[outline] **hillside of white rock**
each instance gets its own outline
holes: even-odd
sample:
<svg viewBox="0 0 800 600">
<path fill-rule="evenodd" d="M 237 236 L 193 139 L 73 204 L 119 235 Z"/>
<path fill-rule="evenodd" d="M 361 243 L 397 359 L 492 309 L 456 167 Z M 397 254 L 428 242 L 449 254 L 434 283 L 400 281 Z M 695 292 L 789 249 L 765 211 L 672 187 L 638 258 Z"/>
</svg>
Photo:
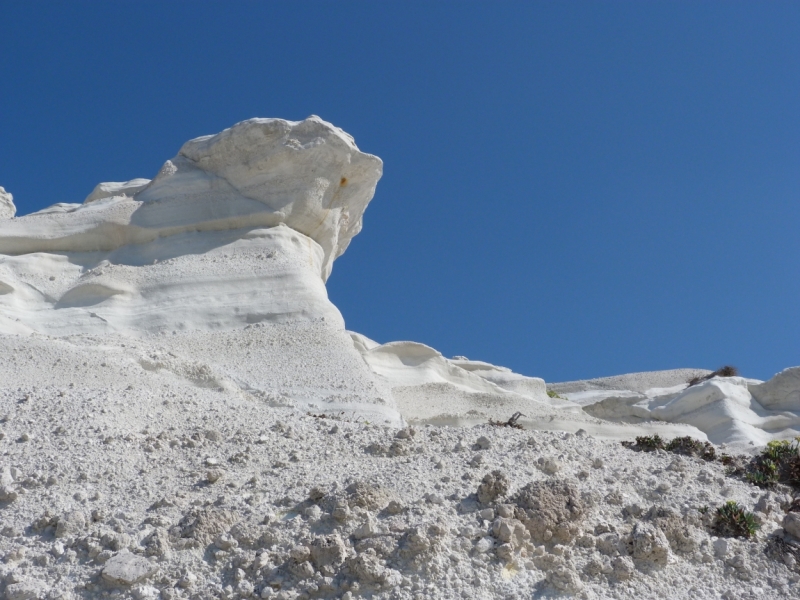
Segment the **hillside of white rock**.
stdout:
<svg viewBox="0 0 800 600">
<path fill-rule="evenodd" d="M 254 118 L 186 143 L 154 178 L 99 184 L 82 203 L 62 204 L 17 218 L 12 195 L 0 187 L 0 592 L 10 599 L 37 598 L 401 598 L 771 598 L 800 596 L 800 506 L 790 480 L 757 487 L 726 463 L 665 451 L 635 452 L 617 442 L 658 435 L 667 440 L 685 436 L 715 445 L 717 455 L 757 455 L 768 442 L 800 436 L 800 367 L 786 369 L 767 382 L 740 377 L 711 377 L 689 387 L 687 381 L 711 372 L 689 368 L 556 384 L 465 357 L 446 358 L 429 346 L 407 341 L 381 344 L 349 330 L 324 289 L 334 263 L 357 234 L 382 172 L 381 159 L 360 151 L 348 134 L 315 116 L 302 122 Z M 750 539 L 722 536 L 715 510 L 730 499 L 752 512 L 760 528 Z"/>
</svg>

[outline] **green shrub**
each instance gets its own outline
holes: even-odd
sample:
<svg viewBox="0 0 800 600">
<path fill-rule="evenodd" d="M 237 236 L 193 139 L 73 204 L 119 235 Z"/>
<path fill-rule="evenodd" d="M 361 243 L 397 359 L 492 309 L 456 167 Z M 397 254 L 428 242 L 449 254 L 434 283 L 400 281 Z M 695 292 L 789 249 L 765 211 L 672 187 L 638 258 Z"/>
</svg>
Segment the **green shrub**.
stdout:
<svg viewBox="0 0 800 600">
<path fill-rule="evenodd" d="M 728 501 L 717 509 L 713 527 L 719 535 L 727 537 L 740 537 L 749 538 L 753 536 L 760 526 L 756 521 L 753 513 L 745 511 L 736 501 Z"/>
<path fill-rule="evenodd" d="M 770 487 L 776 483 L 784 483 L 800 489 L 800 437 L 791 442 L 786 440 L 776 440 L 768 443 L 759 456 L 752 459 L 746 469 L 745 478 L 753 484 L 763 488 Z"/>
<path fill-rule="evenodd" d="M 762 454 L 772 460 L 778 462 L 790 458 L 792 454 L 797 454 L 797 442 L 791 443 L 786 440 L 773 440 L 768 443 Z"/>
</svg>

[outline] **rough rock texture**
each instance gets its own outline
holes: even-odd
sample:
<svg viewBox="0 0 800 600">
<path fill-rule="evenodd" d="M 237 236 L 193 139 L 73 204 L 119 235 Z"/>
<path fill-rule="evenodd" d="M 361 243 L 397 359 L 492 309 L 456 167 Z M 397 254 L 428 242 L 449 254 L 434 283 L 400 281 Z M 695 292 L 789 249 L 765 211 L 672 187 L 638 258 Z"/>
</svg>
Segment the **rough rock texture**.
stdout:
<svg viewBox="0 0 800 600">
<path fill-rule="evenodd" d="M 144 558 L 133 554 L 128 551 L 123 551 L 113 556 L 106 562 L 102 572 L 102 578 L 107 582 L 113 585 L 129 586 L 142 580 L 153 574 L 157 569 L 151 562 Z"/>
<path fill-rule="evenodd" d="M 771 410 L 796 410 L 800 403 L 800 367 L 792 367 L 782 371 L 766 382 L 749 386 L 749 390 L 753 396 L 764 407 Z"/>
<path fill-rule="evenodd" d="M 579 525 L 585 517 L 586 509 L 575 484 L 567 481 L 559 480 L 550 480 L 530 483 L 510 499 L 519 508 L 515 513 L 528 529 L 534 540 L 542 542 L 555 541 L 563 544 L 572 541 L 580 531 Z"/>
<path fill-rule="evenodd" d="M 157 387 L 99 378 L 94 389 L 76 386 L 63 374 L 59 383 L 26 381 L 0 387 L 2 412 L 1 476 L 18 497 L 0 505 L 0 593 L 7 597 L 102 598 L 118 589 L 122 597 L 183 598 L 365 598 L 410 600 L 416 598 L 527 598 L 558 593 L 601 599 L 792 597 L 800 592 L 800 576 L 788 551 L 767 555 L 767 548 L 783 535 L 784 511 L 792 502 L 782 490 L 766 493 L 740 480 L 727 477 L 722 465 L 688 457 L 680 469 L 672 468 L 674 455 L 638 453 L 586 436 L 481 425 L 472 429 L 418 425 L 413 436 L 397 439 L 397 429 L 285 407 L 207 387 L 193 387 L 164 376 Z M 716 539 L 703 517 L 730 498 L 751 510 L 772 506 L 754 540 Z M 414 444 L 408 454 L 376 455 L 368 448 L 398 442 Z M 43 366 L 68 359 L 43 350 L 24 360 Z M 554 456 L 561 465 L 555 476 L 546 474 L 537 459 Z M 478 492 L 486 481 L 497 493 L 490 502 L 479 502 Z M 108 361 L 97 373 L 120 377 L 120 364 Z M 2 354 L 23 363 L 19 343 Z M 222 474 L 211 482 L 206 475 L 213 468 Z"/>
<path fill-rule="evenodd" d="M 509 484 L 508 479 L 504 473 L 498 470 L 484 476 L 483 480 L 478 489 L 477 495 L 480 503 L 487 504 L 492 503 L 506 495 L 509 490 Z"/>
<path fill-rule="evenodd" d="M 645 561 L 658 566 L 663 566 L 668 563 L 670 556 L 670 547 L 667 538 L 658 526 L 645 522 L 640 522 L 635 525 L 628 541 L 629 553 L 634 559 Z"/>
<path fill-rule="evenodd" d="M 176 157 L 166 163 L 154 180 L 99 184 L 83 205 L 65 205 L 3 222 L 0 232 L 0 253 L 8 255 L 0 267 L 0 307 L 7 320 L 0 321 L 0 331 L 15 333 L 21 328 L 48 334 L 214 330 L 283 319 L 325 319 L 342 325 L 338 311 L 328 302 L 324 284 L 334 262 L 361 228 L 362 216 L 382 172 L 379 158 L 359 152 L 350 136 L 315 116 L 298 123 L 275 119 L 250 119 L 218 134 L 187 142 Z"/>
<path fill-rule="evenodd" d="M 119 184 L 100 184 L 82 205 L 64 205 L 64 211 L 43 211 L 17 220 L 1 233 L 0 252 L 13 255 L 35 252 L 76 252 L 111 251 L 128 244 L 140 244 L 181 233 L 269 227 L 282 223 L 316 242 L 321 251 L 316 269 L 326 280 L 334 259 L 343 253 L 352 237 L 361 230 L 363 213 L 373 194 L 383 168 L 380 159 L 359 151 L 350 135 L 313 115 L 304 121 L 294 122 L 278 119 L 251 119 L 237 124 L 216 135 L 197 138 L 184 144 L 177 156 L 166 162 L 154 179 L 139 189 L 140 180 Z"/>
<path fill-rule="evenodd" d="M 0 185 L 0 220 L 9 219 L 13 218 L 16 213 L 16 208 L 13 202 L 13 196 L 2 187 Z"/>
<path fill-rule="evenodd" d="M 550 396 L 542 379 L 465 357 L 446 358 L 431 347 L 409 341 L 379 344 L 359 334 L 345 332 L 343 316 L 328 300 L 324 284 L 334 262 L 361 228 L 363 214 L 381 174 L 381 160 L 358 149 L 350 136 L 315 116 L 298 122 L 275 119 L 248 119 L 218 134 L 190 140 L 152 179 L 100 183 L 82 203 L 60 203 L 33 214 L 15 218 L 10 194 L 0 193 L 0 333 L 15 335 L 102 336 L 104 340 L 161 336 L 160 351 L 155 358 L 128 355 L 148 370 L 168 370 L 199 385 L 224 387 L 304 405 L 329 415 L 344 411 L 372 420 L 470 427 L 491 420 L 502 423 L 515 414 L 516 424 L 529 428 L 586 432 L 611 439 L 630 439 L 639 435 L 690 436 L 743 450 L 800 434 L 800 383 L 790 370 L 765 383 L 739 378 L 717 378 L 687 389 L 685 379 L 707 371 L 679 370 L 635 374 L 551 385 Z M 262 327 L 258 348 L 240 351 L 251 339 L 234 339 L 247 327 Z M 399 442 L 374 451 L 393 455 L 410 451 L 413 444 Z M 206 343 L 225 332 L 229 335 L 222 356 L 216 339 Z"/>
<path fill-rule="evenodd" d="M 125 182 L 105 182 L 98 184 L 89 196 L 84 200 L 84 204 L 86 204 L 107 198 L 118 197 L 132 197 L 148 185 L 152 181 L 142 178 L 138 178 Z"/>
<path fill-rule="evenodd" d="M 783 520 L 783 526 L 786 531 L 793 536 L 799 540 L 800 540 L 800 513 L 793 512 L 786 515 Z"/>
</svg>

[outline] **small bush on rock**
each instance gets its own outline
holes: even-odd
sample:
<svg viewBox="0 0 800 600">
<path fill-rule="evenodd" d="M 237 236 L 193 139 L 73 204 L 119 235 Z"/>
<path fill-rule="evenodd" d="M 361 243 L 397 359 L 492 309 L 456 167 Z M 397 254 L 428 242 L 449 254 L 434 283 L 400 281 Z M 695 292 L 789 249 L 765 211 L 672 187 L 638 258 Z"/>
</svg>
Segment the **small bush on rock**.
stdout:
<svg viewBox="0 0 800 600">
<path fill-rule="evenodd" d="M 791 444 L 788 440 L 773 440 L 768 443 L 762 454 L 773 461 L 780 462 L 789 458 L 794 455 L 797 455 L 798 445 L 798 440 Z"/>
<path fill-rule="evenodd" d="M 707 375 L 694 377 L 687 382 L 689 387 L 693 386 L 716 377 L 734 377 L 740 375 L 738 370 L 735 366 L 726 365 Z"/>
<path fill-rule="evenodd" d="M 800 438 L 796 438 L 792 443 L 786 440 L 777 440 L 769 442 L 760 455 L 752 460 L 746 469 L 745 478 L 751 483 L 763 488 L 770 487 L 777 483 L 784 483 L 800 489 Z"/>
<path fill-rule="evenodd" d="M 653 452 L 653 451 L 665 448 L 664 440 L 657 434 L 650 436 L 637 436 L 635 439 L 635 444 L 628 442 L 622 442 L 622 445 L 637 451 Z"/>
<path fill-rule="evenodd" d="M 698 457 L 708 461 L 713 461 L 716 457 L 716 452 L 714 446 L 708 442 L 702 442 L 688 436 L 674 438 L 665 446 L 665 450 L 678 454 Z"/>
<path fill-rule="evenodd" d="M 761 526 L 756 522 L 754 513 L 748 512 L 735 501 L 727 501 L 725 504 L 718 508 L 713 526 L 714 529 L 719 535 L 727 537 L 739 537 L 750 538 Z"/>
<path fill-rule="evenodd" d="M 755 461 L 751 464 L 750 469 L 745 476 L 747 481 L 759 487 L 766 488 L 771 486 L 778 482 L 778 472 L 777 465 L 771 460 L 768 459 Z"/>
</svg>

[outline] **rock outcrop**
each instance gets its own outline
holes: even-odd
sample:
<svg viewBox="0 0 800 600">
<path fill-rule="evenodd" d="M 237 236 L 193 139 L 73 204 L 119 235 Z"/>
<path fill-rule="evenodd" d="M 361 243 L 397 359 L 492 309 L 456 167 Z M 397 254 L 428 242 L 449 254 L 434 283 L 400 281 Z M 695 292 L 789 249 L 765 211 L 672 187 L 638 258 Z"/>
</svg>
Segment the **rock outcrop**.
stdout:
<svg viewBox="0 0 800 600">
<path fill-rule="evenodd" d="M 739 377 L 713 377 L 690 386 L 686 381 L 689 376 L 694 377 L 701 371 L 687 369 L 652 373 L 640 373 L 599 380 L 553 384 L 551 388 L 582 407 L 585 412 L 604 421 L 642 425 L 662 422 L 681 425 L 692 429 L 684 434 L 702 440 L 706 439 L 716 444 L 728 444 L 740 450 L 749 450 L 767 443 L 773 439 L 790 439 L 800 433 L 800 367 L 783 370 L 767 382 Z M 646 387 L 648 380 L 666 387 Z"/>
<path fill-rule="evenodd" d="M 342 324 L 341 314 L 328 301 L 324 285 L 334 262 L 361 228 L 363 212 L 372 197 L 383 167 L 379 158 L 359 151 L 350 135 L 313 115 L 301 123 L 275 119 L 250 119 L 220 133 L 188 141 L 174 158 L 166 162 L 154 179 L 99 184 L 82 204 L 59 204 L 39 212 L 10 220 L 14 213 L 10 194 L 0 193 L 0 254 L 7 255 L 0 266 L 0 332 L 32 331 L 54 335 L 118 332 L 125 333 L 223 329 L 266 321 L 322 318 Z"/>
</svg>

